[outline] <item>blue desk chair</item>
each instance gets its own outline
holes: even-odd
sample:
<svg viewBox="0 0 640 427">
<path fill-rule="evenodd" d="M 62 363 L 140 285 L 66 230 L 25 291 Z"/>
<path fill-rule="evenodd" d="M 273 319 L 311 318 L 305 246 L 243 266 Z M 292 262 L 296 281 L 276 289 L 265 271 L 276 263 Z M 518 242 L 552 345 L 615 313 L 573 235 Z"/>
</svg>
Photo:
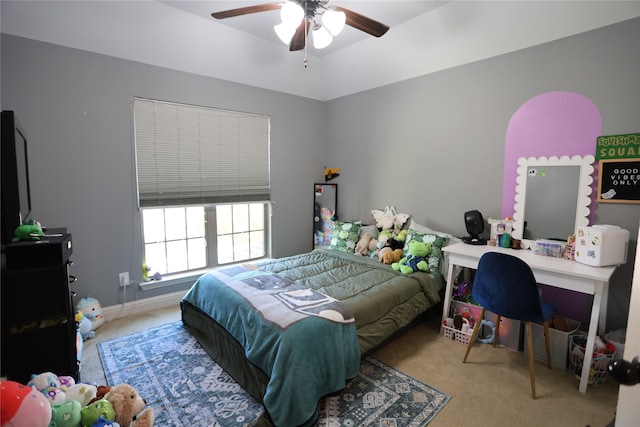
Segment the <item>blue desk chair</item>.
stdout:
<svg viewBox="0 0 640 427">
<path fill-rule="evenodd" d="M 525 325 L 528 348 L 528 356 L 532 398 L 536 399 L 535 390 L 534 365 L 531 326 L 531 322 L 542 323 L 544 327 L 548 368 L 551 369 L 551 356 L 549 326 L 549 320 L 556 314 L 556 309 L 552 305 L 541 302 L 537 284 L 533 273 L 528 264 L 516 257 L 507 254 L 496 252 L 487 252 L 480 259 L 473 284 L 472 297 L 483 307 L 479 319 L 483 319 L 486 310 L 493 312 L 497 315 L 496 327 L 493 342 L 495 348 L 502 316 L 503 317 L 522 321 Z M 466 350 L 463 363 L 466 363 L 468 355 L 476 340 L 480 327 L 479 322 L 474 330 Z"/>
</svg>

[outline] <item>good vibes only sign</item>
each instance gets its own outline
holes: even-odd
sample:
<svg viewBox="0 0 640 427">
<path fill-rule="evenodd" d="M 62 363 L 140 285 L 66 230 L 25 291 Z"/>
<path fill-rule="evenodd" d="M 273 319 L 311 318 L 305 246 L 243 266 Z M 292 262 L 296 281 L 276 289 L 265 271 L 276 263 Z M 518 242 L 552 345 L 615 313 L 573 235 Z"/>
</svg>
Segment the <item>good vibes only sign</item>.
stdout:
<svg viewBox="0 0 640 427">
<path fill-rule="evenodd" d="M 603 136 L 597 137 L 596 158 L 599 162 L 597 201 L 607 203 L 631 203 L 640 204 L 640 133 Z"/>
</svg>

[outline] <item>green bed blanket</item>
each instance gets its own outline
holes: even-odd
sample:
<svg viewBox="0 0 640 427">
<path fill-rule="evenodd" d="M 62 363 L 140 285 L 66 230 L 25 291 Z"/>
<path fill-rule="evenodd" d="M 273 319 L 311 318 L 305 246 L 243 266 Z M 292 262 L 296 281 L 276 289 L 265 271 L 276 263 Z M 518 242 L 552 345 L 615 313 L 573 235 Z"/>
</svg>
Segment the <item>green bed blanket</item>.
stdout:
<svg viewBox="0 0 640 427">
<path fill-rule="evenodd" d="M 308 253 L 257 263 L 260 268 L 280 275 L 300 284 L 328 295 L 348 305 L 355 315 L 360 351 L 364 354 L 406 326 L 413 320 L 428 309 L 441 301 L 439 294 L 444 285 L 443 277 L 421 272 L 417 272 L 407 275 L 401 273 L 375 259 L 322 248 Z"/>
</svg>

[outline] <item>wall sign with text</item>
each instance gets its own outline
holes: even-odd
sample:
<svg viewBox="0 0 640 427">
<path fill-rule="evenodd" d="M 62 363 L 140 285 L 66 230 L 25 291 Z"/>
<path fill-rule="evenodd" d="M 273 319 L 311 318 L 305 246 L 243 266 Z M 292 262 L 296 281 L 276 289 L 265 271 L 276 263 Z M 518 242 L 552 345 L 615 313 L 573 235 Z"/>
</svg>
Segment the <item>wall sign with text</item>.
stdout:
<svg viewBox="0 0 640 427">
<path fill-rule="evenodd" d="M 633 134 L 602 136 L 597 138 L 596 158 L 599 162 L 597 202 L 609 203 L 631 203 L 640 204 L 640 133 Z"/>
<path fill-rule="evenodd" d="M 632 133 L 634 134 L 611 135 L 597 137 L 596 160 L 640 158 L 640 133 Z"/>
</svg>

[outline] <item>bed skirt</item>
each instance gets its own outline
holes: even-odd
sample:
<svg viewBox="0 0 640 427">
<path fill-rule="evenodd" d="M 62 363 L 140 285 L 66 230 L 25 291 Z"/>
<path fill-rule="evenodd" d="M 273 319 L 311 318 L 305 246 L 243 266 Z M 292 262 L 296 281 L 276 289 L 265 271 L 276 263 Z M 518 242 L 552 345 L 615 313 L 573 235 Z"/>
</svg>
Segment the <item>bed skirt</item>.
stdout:
<svg viewBox="0 0 640 427">
<path fill-rule="evenodd" d="M 244 350 L 237 340 L 216 322 L 198 308 L 187 302 L 181 300 L 182 321 L 189 329 L 192 334 L 213 360 L 231 376 L 234 380 L 258 402 L 263 403 L 263 397 L 266 391 L 269 378 L 264 372 L 246 359 Z M 266 411 L 257 422 L 256 427 L 274 427 Z"/>
</svg>

